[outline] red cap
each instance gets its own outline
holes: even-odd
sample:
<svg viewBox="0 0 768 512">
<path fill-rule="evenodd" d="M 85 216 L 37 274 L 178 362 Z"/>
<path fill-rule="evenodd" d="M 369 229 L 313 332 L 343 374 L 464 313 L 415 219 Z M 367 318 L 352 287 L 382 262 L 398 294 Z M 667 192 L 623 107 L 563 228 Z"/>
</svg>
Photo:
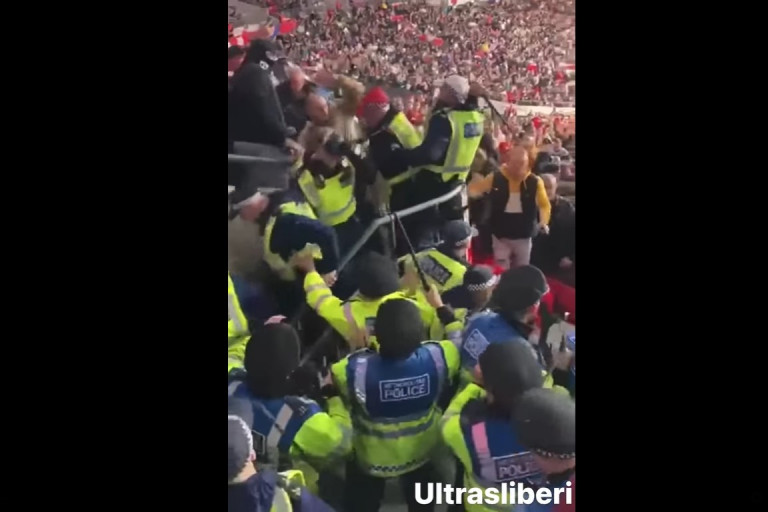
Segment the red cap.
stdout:
<svg viewBox="0 0 768 512">
<path fill-rule="evenodd" d="M 357 116 L 361 117 L 365 108 L 369 105 L 388 105 L 390 101 L 388 96 L 382 88 L 377 86 L 371 89 L 363 98 L 357 112 Z"/>
<path fill-rule="evenodd" d="M 510 143 L 505 141 L 504 141 L 500 143 L 498 149 L 500 154 L 504 154 L 508 152 L 510 148 Z"/>
</svg>

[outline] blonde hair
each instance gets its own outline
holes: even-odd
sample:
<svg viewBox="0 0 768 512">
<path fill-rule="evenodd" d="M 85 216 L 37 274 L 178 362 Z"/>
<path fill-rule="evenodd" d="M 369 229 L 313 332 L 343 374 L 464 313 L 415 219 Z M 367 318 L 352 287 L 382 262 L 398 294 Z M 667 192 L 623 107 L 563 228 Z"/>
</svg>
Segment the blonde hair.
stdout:
<svg viewBox="0 0 768 512">
<path fill-rule="evenodd" d="M 304 140 L 305 153 L 312 154 L 325 144 L 326 141 L 333 135 L 334 131 L 332 128 L 323 126 L 313 126 L 308 127 L 308 131 Z"/>
</svg>

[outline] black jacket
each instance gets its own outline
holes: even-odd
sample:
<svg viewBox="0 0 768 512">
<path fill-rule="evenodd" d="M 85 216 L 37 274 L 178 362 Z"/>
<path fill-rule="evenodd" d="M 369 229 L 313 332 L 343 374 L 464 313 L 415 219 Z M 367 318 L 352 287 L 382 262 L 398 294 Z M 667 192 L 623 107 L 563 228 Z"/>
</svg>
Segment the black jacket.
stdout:
<svg viewBox="0 0 768 512">
<path fill-rule="evenodd" d="M 531 257 L 531 263 L 539 268 L 545 273 L 549 274 L 559 270 L 559 262 L 565 256 L 575 262 L 575 206 L 567 199 L 558 195 L 555 200 L 551 202 L 551 219 L 549 225 L 550 231 L 548 235 L 542 234 L 534 239 Z"/>
<path fill-rule="evenodd" d="M 270 70 L 266 63 L 247 61 L 236 71 L 230 83 L 228 103 L 228 140 L 268 144 L 278 146 L 283 146 L 285 142 L 287 131 L 279 100 L 272 82 Z"/>
<path fill-rule="evenodd" d="M 308 123 L 308 118 L 305 112 L 305 99 L 296 97 L 293 92 L 289 80 L 276 86 L 276 90 L 281 106 L 286 125 L 294 129 L 296 134 L 292 138 L 297 137 Z"/>
<path fill-rule="evenodd" d="M 510 196 L 508 179 L 501 172 L 497 172 L 494 176 L 493 185 L 490 194 L 490 227 L 492 234 L 498 238 L 515 239 L 531 238 L 537 234 L 538 208 L 536 204 L 536 196 L 539 178 L 531 173 L 522 183 L 520 189 L 520 198 L 522 206 L 522 213 L 507 213 L 505 210 Z"/>
<path fill-rule="evenodd" d="M 393 151 L 393 146 L 398 149 L 403 147 L 399 140 L 390 132 L 384 129 L 400 111 L 393 107 L 391 107 L 378 126 L 370 131 L 368 157 L 373 164 L 381 173 L 384 178 L 388 180 L 404 172 L 408 169 L 407 161 L 405 160 L 404 155 L 401 151 Z"/>
</svg>

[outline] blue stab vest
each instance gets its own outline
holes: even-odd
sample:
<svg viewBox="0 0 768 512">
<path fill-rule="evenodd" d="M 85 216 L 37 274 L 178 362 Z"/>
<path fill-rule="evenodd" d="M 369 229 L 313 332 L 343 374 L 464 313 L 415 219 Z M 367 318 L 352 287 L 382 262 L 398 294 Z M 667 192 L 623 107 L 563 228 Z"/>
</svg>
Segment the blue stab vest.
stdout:
<svg viewBox="0 0 768 512">
<path fill-rule="evenodd" d="M 254 449 L 260 462 L 272 464 L 278 464 L 279 454 L 288 454 L 295 438 L 301 428 L 308 419 L 322 411 L 321 407 L 314 401 L 294 396 L 289 396 L 278 399 L 261 400 L 255 397 L 249 392 L 245 383 L 241 381 L 231 381 L 228 388 L 228 396 L 247 399 L 252 404 L 254 418 L 252 430 Z"/>
<path fill-rule="evenodd" d="M 534 491 L 545 486 L 554 492 L 557 487 L 546 482 L 546 478 L 530 452 L 522 446 L 515 432 L 510 429 L 509 420 L 492 416 L 487 413 L 487 406 L 482 400 L 472 400 L 465 405 L 460 417 L 460 425 L 464 441 L 469 453 L 472 464 L 472 478 L 479 484 L 486 488 L 500 487 L 512 482 L 520 482 Z M 514 512 L 551 512 L 555 506 L 554 502 L 545 505 L 535 502 L 528 505 L 521 504 L 514 506 Z"/>
<path fill-rule="evenodd" d="M 490 488 L 513 481 L 519 481 L 529 485 L 542 483 L 543 476 L 531 453 L 521 445 L 514 431 L 510 429 L 509 420 L 489 416 L 483 413 L 486 404 L 478 400 L 472 400 L 462 410 L 460 423 L 463 437 L 471 458 L 473 478 L 486 488 Z"/>
<path fill-rule="evenodd" d="M 498 313 L 488 311 L 477 314 L 470 318 L 463 335 L 460 352 L 462 365 L 466 370 L 471 370 L 477 365 L 479 357 L 491 343 L 498 343 L 511 341 L 517 339 L 523 341 L 526 340 L 519 332 L 502 318 Z M 540 353 L 534 350 L 536 356 L 540 363 L 542 362 Z"/>
<path fill-rule="evenodd" d="M 374 421 L 378 419 L 396 418 L 400 421 L 406 421 L 420 417 L 429 412 L 436 402 L 447 380 L 448 375 L 442 350 L 438 343 L 425 343 L 406 359 L 395 361 L 383 359 L 374 351 L 367 349 L 356 352 L 349 357 L 347 368 L 347 382 L 350 397 L 355 397 L 353 402 L 364 408 L 367 416 Z"/>
</svg>

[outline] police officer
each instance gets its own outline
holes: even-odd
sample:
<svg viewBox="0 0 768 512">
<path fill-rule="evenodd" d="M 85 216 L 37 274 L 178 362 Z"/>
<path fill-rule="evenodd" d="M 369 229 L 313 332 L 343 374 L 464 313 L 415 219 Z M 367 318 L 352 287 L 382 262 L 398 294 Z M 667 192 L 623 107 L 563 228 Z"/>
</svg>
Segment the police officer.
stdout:
<svg viewBox="0 0 768 512">
<path fill-rule="evenodd" d="M 389 300 L 396 299 L 408 300 L 403 292 L 399 290 L 400 286 L 396 265 L 389 259 L 378 253 L 368 253 L 357 262 L 355 272 L 359 286 L 358 293 L 347 301 L 343 301 L 334 295 L 321 276 L 316 272 L 314 261 L 306 256 L 297 260 L 297 266 L 306 272 L 304 287 L 307 303 L 344 338 L 353 350 L 370 346 L 377 347 L 377 338 L 374 326 L 377 313 L 381 305 Z M 420 314 L 422 329 L 422 337 L 426 340 L 429 332 L 438 331 L 439 320 L 433 307 L 425 303 L 411 301 L 417 307 Z"/>
<path fill-rule="evenodd" d="M 329 506 L 313 495 L 304 486 L 304 477 L 300 471 L 292 470 L 277 474 L 273 471 L 267 470 L 257 471 L 255 465 L 256 455 L 254 448 L 252 430 L 254 419 L 250 404 L 245 400 L 229 398 L 228 403 L 228 512 L 255 512 L 259 511 L 288 512 L 295 510 L 303 512 L 334 512 Z"/>
<path fill-rule="evenodd" d="M 289 191 L 265 195 L 259 193 L 252 202 L 240 210 L 240 216 L 246 220 L 258 220 L 264 236 L 264 261 L 269 270 L 265 280 L 278 301 L 280 313 L 289 315 L 301 304 L 303 292 L 293 264 L 294 260 L 304 254 L 310 254 L 317 260 L 317 268 L 326 282 L 332 285 L 335 281 L 338 262 L 338 248 L 335 232 L 317 219 L 313 209 L 300 194 Z"/>
<path fill-rule="evenodd" d="M 454 398 L 446 411 L 441 429 L 442 437 L 457 459 L 460 467 L 456 483 L 458 487 L 489 489 L 504 486 L 511 481 L 523 481 L 527 483 L 540 477 L 540 470 L 533 460 L 533 456 L 523 446 L 516 432 L 510 428 L 510 418 L 521 395 L 531 389 L 540 388 L 543 382 L 540 367 L 534 357 L 523 343 L 492 344 L 480 357 L 478 380 L 482 385 L 470 384 Z M 472 512 L 488 512 L 494 510 L 513 510 L 511 506 L 488 507 L 469 503 L 465 500 L 463 508 L 451 509 Z"/>
<path fill-rule="evenodd" d="M 531 452 L 534 461 L 543 475 L 544 482 L 539 482 L 539 487 L 550 488 L 552 496 L 559 495 L 561 505 L 570 493 L 573 500 L 571 485 L 575 480 L 576 455 L 575 442 L 575 402 L 568 397 L 549 389 L 532 389 L 521 395 L 513 415 L 513 428 L 518 433 L 521 444 Z M 554 502 L 546 505 L 535 502 L 527 508 L 533 512 L 549 512 L 555 509 Z"/>
<path fill-rule="evenodd" d="M 246 346 L 244 372 L 230 372 L 228 396 L 249 400 L 252 406 L 254 421 L 252 427 L 256 452 L 260 459 L 273 465 L 285 465 L 288 456 L 295 457 L 321 469 L 347 455 L 351 448 L 350 422 L 349 415 L 339 397 L 330 397 L 327 401 L 329 413 L 325 413 L 316 401 L 293 394 L 297 391 L 293 378 L 299 367 L 299 340 L 298 335 L 291 325 L 279 323 L 266 325 L 258 328 Z"/>
<path fill-rule="evenodd" d="M 381 87 L 374 87 L 364 97 L 357 112 L 357 116 L 364 126 L 369 143 L 368 156 L 386 181 L 389 189 L 389 206 L 392 211 L 400 210 L 414 204 L 409 180 L 414 174 L 416 169 L 408 166 L 401 153 L 393 150 L 393 148 L 413 149 L 422 142 L 422 136 L 413 126 L 404 113 L 390 104 L 390 99 Z"/>
<path fill-rule="evenodd" d="M 477 231 L 468 224 L 462 220 L 454 220 L 448 222 L 443 228 L 443 241 L 436 247 L 417 253 L 416 258 L 429 283 L 435 285 L 441 294 L 458 286 L 462 283 L 466 271 L 469 266 L 467 255 L 472 237 L 477 235 Z M 407 268 L 414 265 L 410 254 L 400 258 L 401 265 Z"/>
<path fill-rule="evenodd" d="M 425 342 L 418 308 L 409 300 L 393 299 L 383 303 L 377 313 L 375 324 L 380 347 L 378 353 L 369 349 L 357 351 L 332 366 L 333 381 L 350 408 L 354 429 L 355 459 L 347 464 L 344 512 L 378 512 L 387 478 L 400 478 L 409 511 L 433 510 L 433 505 L 418 505 L 415 501 L 414 487 L 417 482 L 435 482 L 435 477 L 430 458 L 439 440 L 439 411 L 437 404 L 442 392 L 456 378 L 459 363 L 457 349 L 451 341 Z M 447 307 L 441 305 L 437 312 L 449 331 L 460 330 L 460 325 Z M 433 288 L 430 298 L 439 302 L 439 296 Z"/>
<path fill-rule="evenodd" d="M 498 281 L 497 277 L 494 273 L 491 267 L 484 265 L 476 265 L 471 267 L 465 272 L 463 281 L 461 285 L 450 290 L 442 295 L 442 300 L 447 304 L 454 308 L 457 318 L 461 320 L 467 319 L 474 314 L 484 310 L 490 301 L 491 295 Z"/>
<path fill-rule="evenodd" d="M 317 131 L 318 140 L 314 141 L 305 154 L 304 164 L 298 173 L 298 185 L 307 201 L 312 207 L 319 220 L 336 231 L 341 253 L 348 251 L 362 235 L 362 227 L 356 215 L 358 202 L 363 203 L 365 194 L 365 187 L 375 180 L 375 171 L 362 161 L 338 135 L 329 128 L 322 128 Z"/>
<path fill-rule="evenodd" d="M 413 188 L 418 191 L 414 198 L 416 202 L 423 202 L 448 192 L 460 184 L 465 183 L 484 131 L 484 115 L 478 110 L 477 99 L 484 92 L 478 84 L 470 84 L 465 78 L 454 75 L 445 79 L 429 122 L 424 140 L 419 146 L 411 149 L 392 149 L 401 153 L 400 157 L 409 167 L 420 169 L 414 177 Z M 430 214 L 410 216 L 407 224 L 408 232 L 417 248 L 428 246 L 434 238 L 434 232 L 445 219 L 460 219 L 463 214 L 461 197 L 457 196 L 452 200 L 443 204 L 439 208 L 440 216 L 435 210 Z"/>
<path fill-rule="evenodd" d="M 546 355 L 539 349 L 538 331 L 535 327 L 536 315 L 539 301 L 548 288 L 543 274 L 536 268 L 529 265 L 508 270 L 500 278 L 497 286 L 493 293 L 489 310 L 478 314 L 471 318 L 466 326 L 461 344 L 461 354 L 464 377 L 470 377 L 482 353 L 493 343 L 519 342 L 521 340 L 527 341 L 528 349 L 534 352 L 543 370 L 548 368 L 549 361 L 544 360 Z"/>
</svg>

